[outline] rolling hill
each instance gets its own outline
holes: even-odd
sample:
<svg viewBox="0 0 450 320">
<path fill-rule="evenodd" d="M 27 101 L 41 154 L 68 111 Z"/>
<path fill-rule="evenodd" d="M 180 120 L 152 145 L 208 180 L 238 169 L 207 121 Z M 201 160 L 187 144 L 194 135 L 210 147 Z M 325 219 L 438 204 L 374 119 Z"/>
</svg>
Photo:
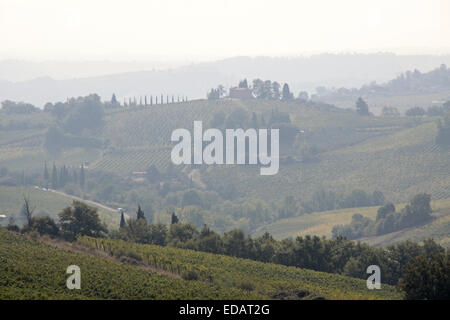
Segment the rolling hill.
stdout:
<svg viewBox="0 0 450 320">
<path fill-rule="evenodd" d="M 105 125 L 101 133 L 94 137 L 102 141 L 102 147 L 86 149 L 77 147 L 67 148 L 57 155 L 48 154 L 43 147 L 46 129 L 54 122 L 48 112 L 25 115 L 3 115 L 0 121 L 2 126 L 0 138 L 0 168 L 4 167 L 11 171 L 24 171 L 25 175 L 42 175 L 44 162 L 76 167 L 85 162 L 87 171 L 91 170 L 109 172 L 123 179 L 129 179 L 134 171 L 145 171 L 152 165 L 164 171 L 170 162 L 171 132 L 178 128 L 192 129 L 194 120 L 202 120 L 206 128 L 218 112 L 228 115 L 238 108 L 250 114 L 255 113 L 269 120 L 274 111 L 289 114 L 290 121 L 301 130 L 300 142 L 316 148 L 318 153 L 314 161 L 303 161 L 296 146 L 282 156 L 290 156 L 294 161 L 280 163 L 280 172 L 273 176 L 261 176 L 256 166 L 205 166 L 195 168 L 198 188 L 220 193 L 220 189 L 231 185 L 235 188 L 239 198 L 249 197 L 269 201 L 281 201 L 290 194 L 299 202 L 308 201 L 316 190 L 322 189 L 340 194 L 347 194 L 356 189 L 360 189 L 370 193 L 376 190 L 382 191 L 388 201 L 403 203 L 419 192 L 429 192 L 435 200 L 450 198 L 450 150 L 443 149 L 435 144 L 437 118 L 429 117 L 418 118 L 404 117 L 362 117 L 355 113 L 324 104 L 282 101 L 221 99 L 217 100 L 201 100 L 143 107 L 138 106 L 105 110 Z M 187 166 L 183 170 L 188 174 L 193 168 Z M 16 203 L 15 207 L 20 207 L 21 203 Z"/>
<path fill-rule="evenodd" d="M 338 299 L 401 299 L 401 295 L 393 286 L 383 285 L 381 290 L 367 290 L 366 281 L 343 276 L 290 267 L 186 250 L 101 239 L 83 238 L 76 244 L 71 244 L 54 242 L 50 245 L 0 229 L 0 299 L 7 299 L 237 299 L 263 299 L 288 297 L 293 294 L 296 299 L 311 299 L 315 298 Z M 65 271 L 69 265 L 79 265 L 82 274 L 81 290 L 68 290 L 65 285 L 68 276 Z M 184 280 L 182 274 L 188 270 L 197 274 L 196 280 Z"/>
</svg>

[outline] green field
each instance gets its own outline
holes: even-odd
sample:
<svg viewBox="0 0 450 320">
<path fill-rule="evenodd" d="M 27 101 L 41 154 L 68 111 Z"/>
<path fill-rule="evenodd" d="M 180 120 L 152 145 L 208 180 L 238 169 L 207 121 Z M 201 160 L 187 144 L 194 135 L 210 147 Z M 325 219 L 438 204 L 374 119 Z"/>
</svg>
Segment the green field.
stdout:
<svg viewBox="0 0 450 320">
<path fill-rule="evenodd" d="M 354 208 L 329 211 L 307 214 L 297 217 L 280 220 L 272 224 L 263 227 L 254 232 L 254 236 L 260 235 L 267 231 L 277 239 L 282 239 L 292 237 L 310 235 L 315 235 L 331 237 L 332 233 L 332 228 L 336 225 L 350 224 L 353 214 L 358 213 L 373 220 L 376 218 L 378 207 L 366 207 L 364 208 Z M 437 242 L 446 247 L 450 247 L 450 240 L 449 236 L 450 224 L 450 199 L 436 200 L 431 202 L 434 220 L 426 225 L 397 232 L 381 236 L 362 239 L 361 240 L 371 245 L 382 246 L 388 245 L 403 241 L 409 240 L 419 242 L 432 237 Z M 405 205 L 397 205 L 397 210 L 399 210 Z"/>
</svg>

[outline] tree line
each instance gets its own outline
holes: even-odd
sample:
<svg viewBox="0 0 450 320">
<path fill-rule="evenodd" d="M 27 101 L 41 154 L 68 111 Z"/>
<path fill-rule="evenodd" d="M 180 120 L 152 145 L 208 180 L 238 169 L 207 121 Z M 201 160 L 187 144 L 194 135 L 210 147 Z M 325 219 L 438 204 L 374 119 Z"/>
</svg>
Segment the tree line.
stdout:
<svg viewBox="0 0 450 320">
<path fill-rule="evenodd" d="M 343 236 L 349 239 L 356 239 L 364 237 L 375 236 L 389 233 L 411 227 L 417 226 L 426 223 L 432 219 L 431 214 L 432 211 L 430 206 L 431 196 L 427 194 L 418 194 L 413 197 L 410 202 L 400 212 L 396 212 L 395 206 L 391 203 L 386 204 L 378 209 L 376 219 L 375 221 L 360 214 L 353 214 L 351 223 L 347 225 L 340 225 L 333 227 L 332 233 L 334 237 Z"/>
</svg>

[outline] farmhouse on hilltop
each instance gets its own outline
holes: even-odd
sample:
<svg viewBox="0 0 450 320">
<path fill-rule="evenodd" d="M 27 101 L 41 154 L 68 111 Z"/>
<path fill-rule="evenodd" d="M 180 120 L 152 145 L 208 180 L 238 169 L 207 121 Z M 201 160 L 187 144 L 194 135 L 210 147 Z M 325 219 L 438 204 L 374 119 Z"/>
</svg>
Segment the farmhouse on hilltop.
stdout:
<svg viewBox="0 0 450 320">
<path fill-rule="evenodd" d="M 229 96 L 230 98 L 243 99 L 253 99 L 254 97 L 251 89 L 247 88 L 232 87 L 229 91 Z"/>
</svg>

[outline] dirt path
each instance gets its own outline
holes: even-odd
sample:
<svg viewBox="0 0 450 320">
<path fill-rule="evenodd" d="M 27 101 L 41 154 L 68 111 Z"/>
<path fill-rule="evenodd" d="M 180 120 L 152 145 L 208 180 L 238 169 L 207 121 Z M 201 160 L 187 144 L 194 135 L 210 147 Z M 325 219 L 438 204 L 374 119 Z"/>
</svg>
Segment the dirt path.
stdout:
<svg viewBox="0 0 450 320">
<path fill-rule="evenodd" d="M 97 202 L 90 200 L 83 199 L 79 197 L 72 195 L 70 195 L 61 191 L 55 190 L 48 190 L 51 192 L 64 196 L 69 197 L 76 200 L 87 203 L 105 210 L 112 212 L 117 213 L 117 209 L 112 208 Z"/>
</svg>

